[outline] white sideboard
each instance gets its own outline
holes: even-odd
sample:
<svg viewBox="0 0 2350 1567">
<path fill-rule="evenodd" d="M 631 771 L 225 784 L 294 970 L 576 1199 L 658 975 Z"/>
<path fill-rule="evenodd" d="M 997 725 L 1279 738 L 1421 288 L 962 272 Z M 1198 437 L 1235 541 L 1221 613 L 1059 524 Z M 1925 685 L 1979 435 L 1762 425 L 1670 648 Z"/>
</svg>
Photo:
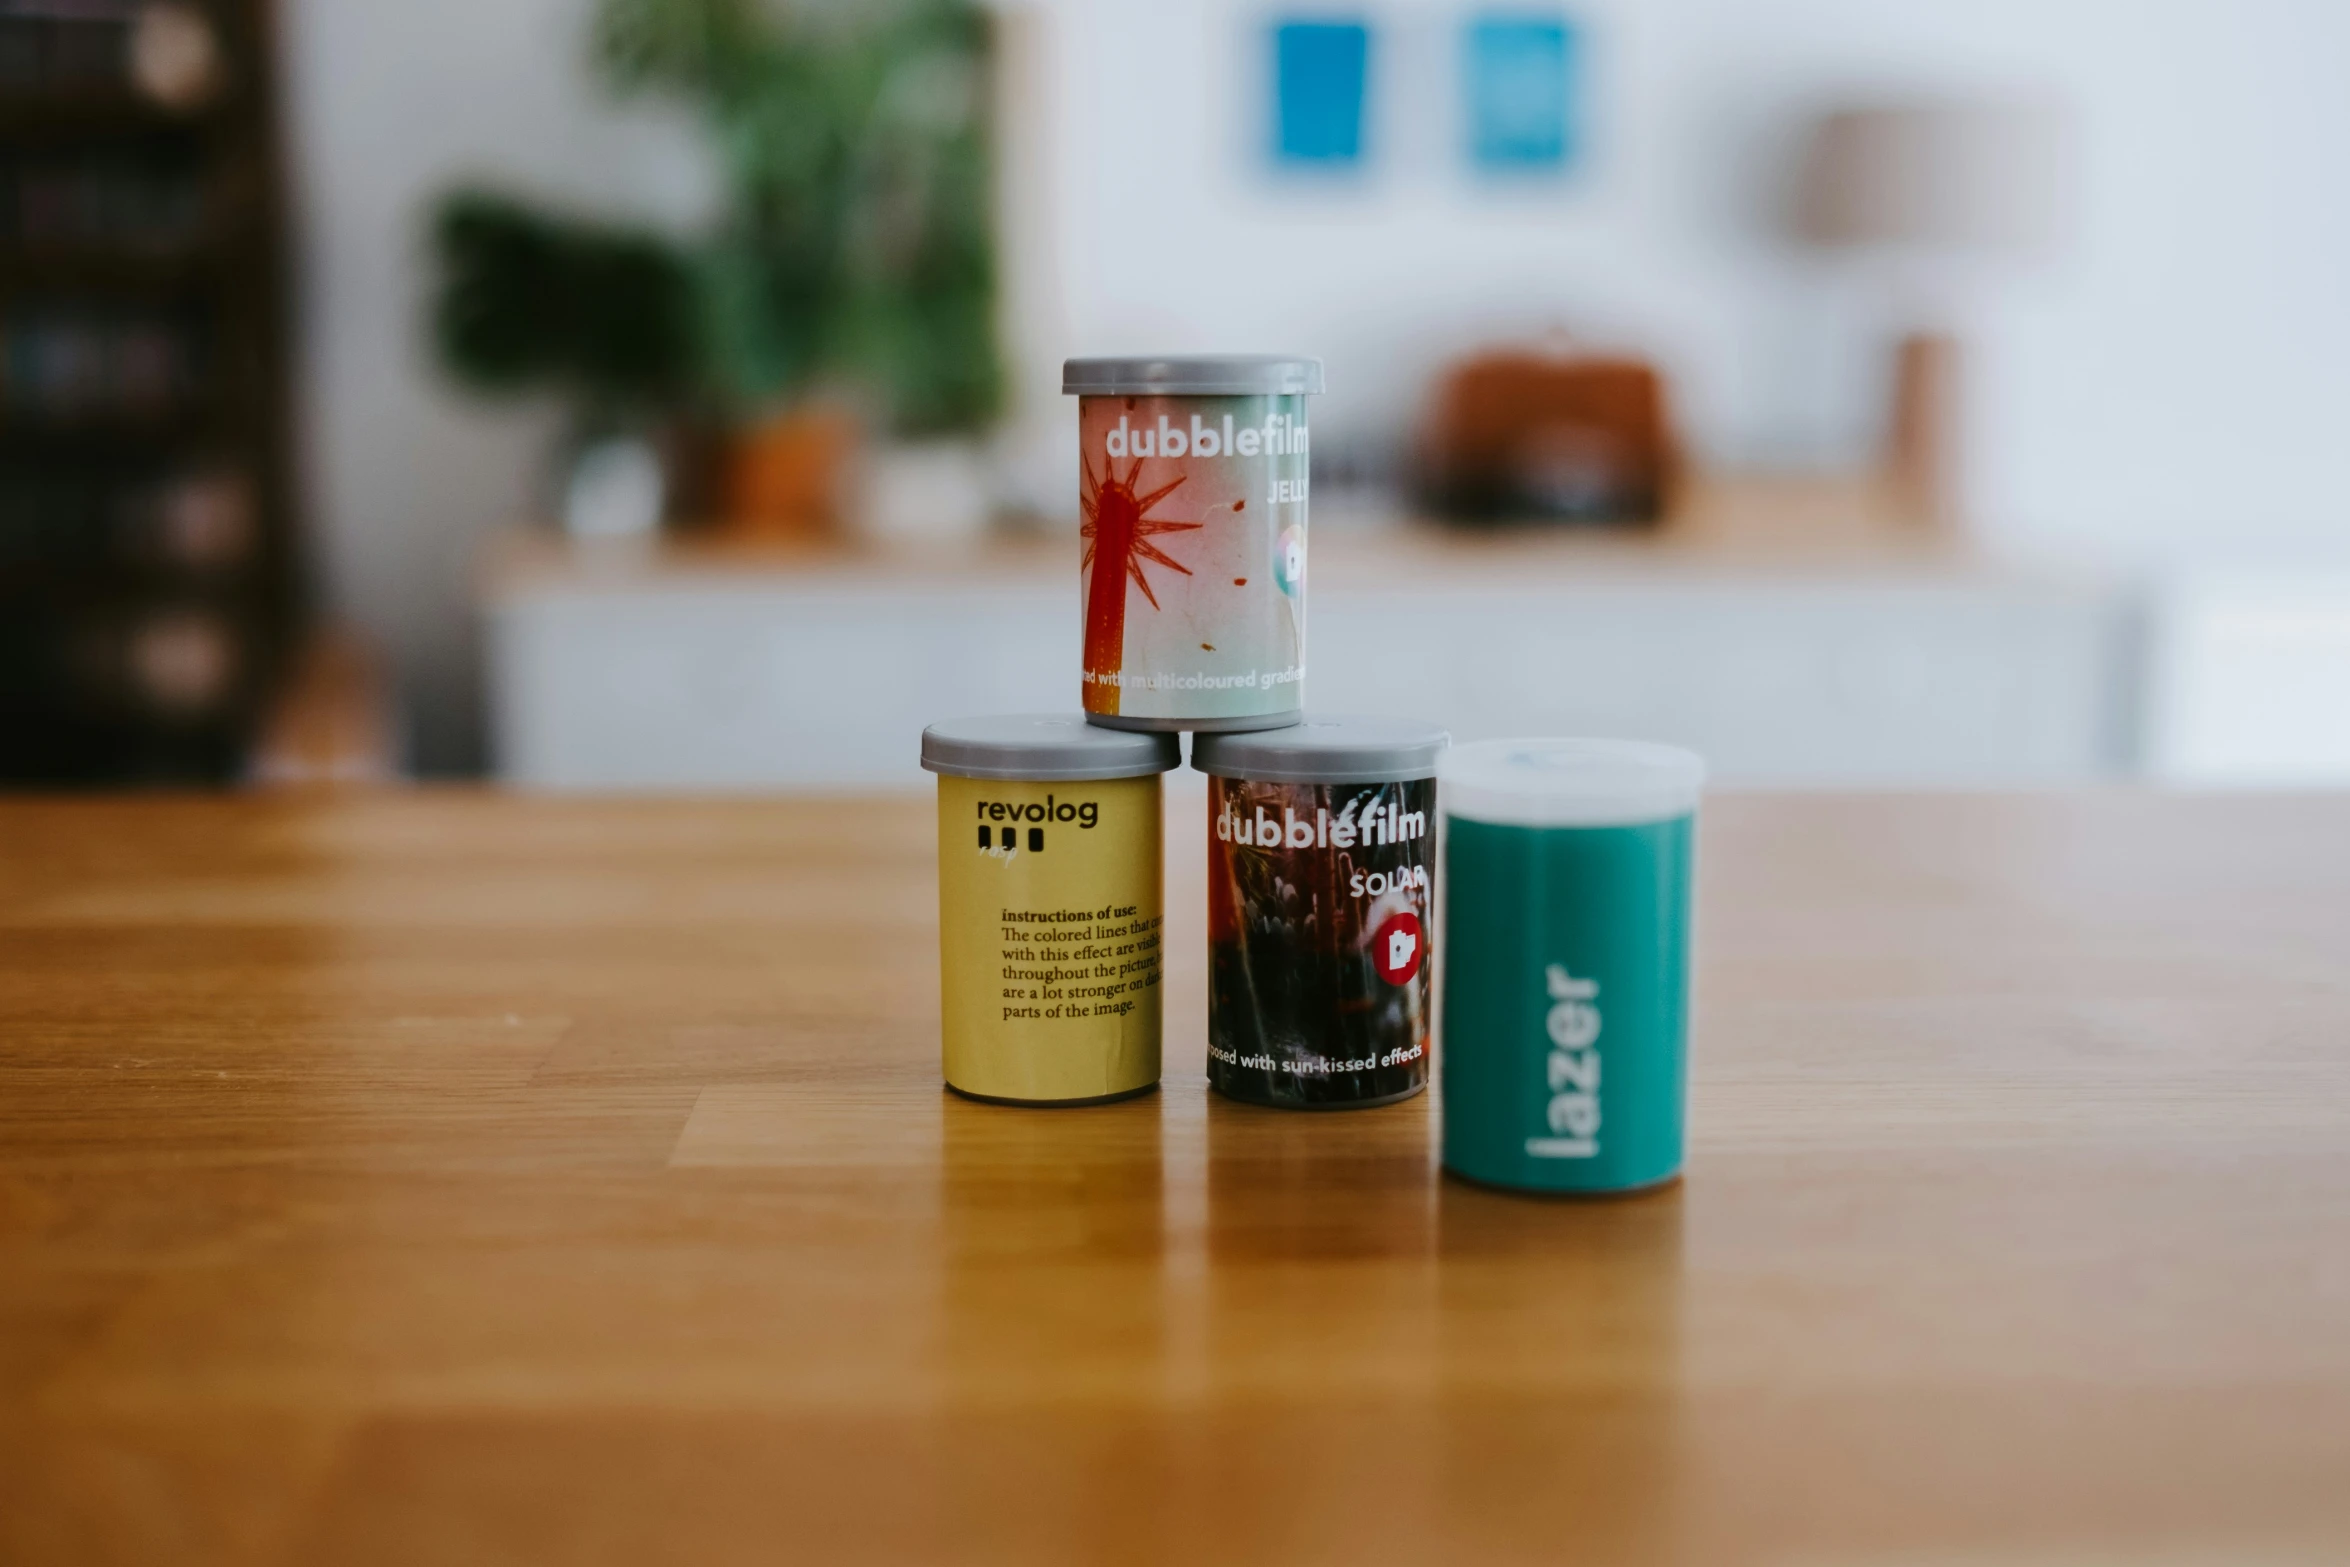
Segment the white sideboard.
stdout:
<svg viewBox="0 0 2350 1567">
<path fill-rule="evenodd" d="M 2160 782 L 2191 787 L 2340 788 L 2350 784 L 2350 571 L 2335 563 L 2292 571 L 2211 571 L 2178 575 L 2158 584 L 2150 596 L 2150 648 L 2145 755 L 2147 773 Z"/>
<path fill-rule="evenodd" d="M 1329 532 L 1317 538 L 1309 626 L 1309 699 L 1316 708 L 1425 715 L 1467 739 L 1513 733 L 1608 734 L 1666 739 L 1702 751 L 1722 783 L 1761 786 L 2027 786 L 2116 778 L 2134 766 L 2139 659 L 2131 597 L 2111 584 L 2042 578 L 1926 555 L 1775 561 L 1579 542 Z M 919 785 L 918 732 L 941 715 L 1074 707 L 1080 631 L 1073 545 L 1001 545 L 943 565 L 824 553 L 587 552 L 542 540 L 510 543 L 486 577 L 485 601 L 494 756 L 507 781 L 553 789 L 724 790 Z"/>
</svg>

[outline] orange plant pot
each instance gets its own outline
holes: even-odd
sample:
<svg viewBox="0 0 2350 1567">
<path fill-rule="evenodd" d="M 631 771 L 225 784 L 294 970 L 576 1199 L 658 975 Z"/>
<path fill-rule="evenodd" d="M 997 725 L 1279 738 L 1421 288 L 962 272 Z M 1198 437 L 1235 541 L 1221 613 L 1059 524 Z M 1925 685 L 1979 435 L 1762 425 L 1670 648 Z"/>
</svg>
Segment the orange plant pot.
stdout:
<svg viewBox="0 0 2350 1567">
<path fill-rule="evenodd" d="M 803 404 L 739 428 L 732 434 L 722 465 L 720 501 L 722 531 L 736 538 L 764 540 L 806 540 L 830 537 L 838 532 L 850 474 L 861 434 L 857 421 L 843 410 Z"/>
</svg>

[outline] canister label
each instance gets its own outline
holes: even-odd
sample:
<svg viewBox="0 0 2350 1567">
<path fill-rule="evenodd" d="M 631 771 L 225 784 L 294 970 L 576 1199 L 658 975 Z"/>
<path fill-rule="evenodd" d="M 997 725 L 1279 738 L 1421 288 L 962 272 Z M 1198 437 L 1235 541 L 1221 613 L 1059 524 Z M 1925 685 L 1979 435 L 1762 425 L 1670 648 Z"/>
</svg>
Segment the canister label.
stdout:
<svg viewBox="0 0 2350 1567">
<path fill-rule="evenodd" d="M 1003 782 L 941 775 L 938 796 L 943 1069 L 949 1086 L 982 1097 L 1038 1102 L 1085 1100 L 1136 1091 L 1158 1081 L 1161 1055 L 1162 852 L 1161 781 L 1158 776 L 1079 783 Z"/>
<path fill-rule="evenodd" d="M 1305 660 L 1304 598 L 1310 438 L 1303 395 L 1103 396 L 1080 399 L 1084 710 L 1101 716 L 1210 720 L 1286 713 L 1301 707 Z"/>
<path fill-rule="evenodd" d="M 1683 1157 L 1693 818 L 1595 827 L 1532 827 L 1454 818 L 1446 833 L 1443 1161 L 1449 1168 L 1493 1184 L 1557 1191 L 1617 1191 L 1655 1184 L 1678 1172 Z"/>
<path fill-rule="evenodd" d="M 1210 1082 L 1230 1096 L 1271 1105 L 1326 1106 L 1383 1101 L 1415 1092 L 1427 1084 L 1432 974 L 1428 951 L 1434 854 L 1434 780 L 1355 785 L 1296 785 L 1209 778 Z"/>
</svg>

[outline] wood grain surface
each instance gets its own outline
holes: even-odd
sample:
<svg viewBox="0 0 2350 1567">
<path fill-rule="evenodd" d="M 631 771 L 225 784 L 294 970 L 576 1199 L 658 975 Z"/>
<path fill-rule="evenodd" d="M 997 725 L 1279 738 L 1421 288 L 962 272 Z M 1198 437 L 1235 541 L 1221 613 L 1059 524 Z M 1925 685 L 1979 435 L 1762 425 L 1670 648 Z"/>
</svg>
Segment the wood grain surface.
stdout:
<svg viewBox="0 0 2350 1567">
<path fill-rule="evenodd" d="M 1438 1177 L 1428 1101 L 1348 1115 L 1284 1116 L 1205 1095 L 1197 797 L 1170 839 L 1169 1073 L 1162 1094 L 1100 1110 L 1036 1112 L 960 1103 L 937 1089 L 932 827 L 926 802 L 591 803 L 431 793 L 0 804 L 0 1560 L 45 1562 L 1220 1562 L 2311 1563 L 2350 1560 L 2350 799 L 1723 797 L 1704 821 L 1692 1159 L 1682 1186 L 1633 1200 L 1518 1199 Z"/>
</svg>

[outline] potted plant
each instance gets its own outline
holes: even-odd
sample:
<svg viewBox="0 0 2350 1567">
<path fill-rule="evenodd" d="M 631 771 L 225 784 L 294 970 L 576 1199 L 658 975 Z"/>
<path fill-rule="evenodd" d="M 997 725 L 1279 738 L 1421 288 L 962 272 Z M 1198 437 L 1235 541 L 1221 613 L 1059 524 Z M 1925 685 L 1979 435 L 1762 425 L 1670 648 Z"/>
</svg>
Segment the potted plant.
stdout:
<svg viewBox="0 0 2350 1567">
<path fill-rule="evenodd" d="M 975 440 L 1001 405 L 986 107 L 987 16 L 968 0 L 920 0 L 783 8 L 742 0 L 604 0 L 596 16 L 594 61 L 615 93 L 675 95 L 698 107 L 723 170 L 724 208 L 709 231 L 683 244 L 646 232 L 558 219 L 491 191 L 461 190 L 444 199 L 436 226 L 444 275 L 436 315 L 444 358 L 463 379 L 482 388 L 554 387 L 571 395 L 581 428 L 652 417 L 685 426 L 714 422 L 739 433 L 721 487 L 740 503 L 793 489 L 776 476 L 841 445 L 807 438 L 810 420 L 839 420 L 843 408 L 880 440 L 864 512 L 883 534 L 920 524 L 972 527 L 986 515 Z"/>
</svg>

